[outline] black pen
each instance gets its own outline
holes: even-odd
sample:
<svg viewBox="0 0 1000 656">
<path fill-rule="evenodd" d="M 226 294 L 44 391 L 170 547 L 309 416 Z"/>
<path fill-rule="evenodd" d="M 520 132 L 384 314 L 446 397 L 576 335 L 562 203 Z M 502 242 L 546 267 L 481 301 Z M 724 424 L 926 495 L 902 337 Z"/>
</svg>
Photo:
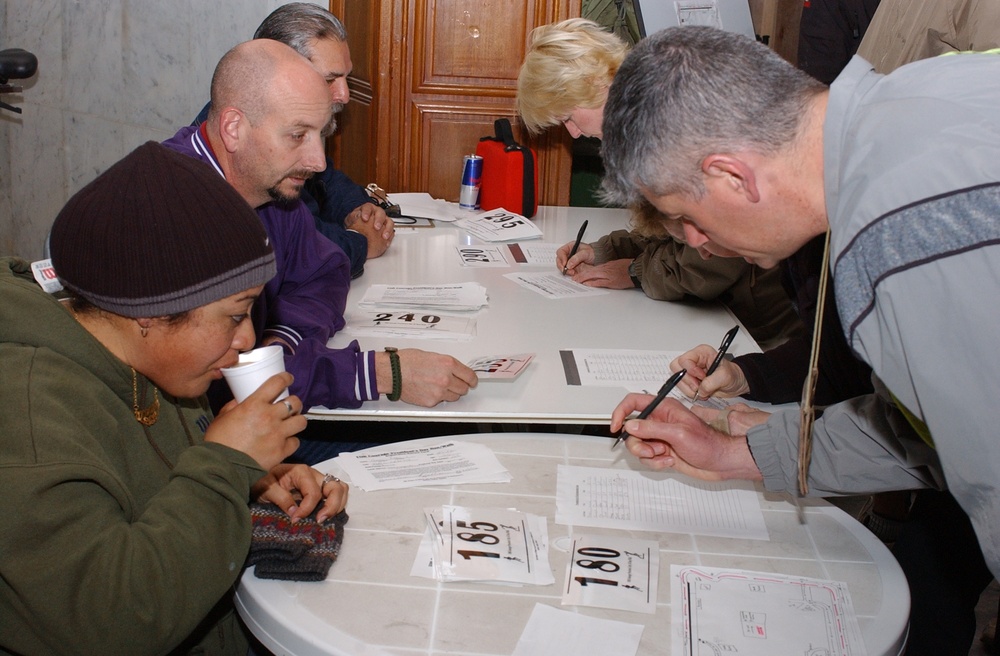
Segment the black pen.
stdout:
<svg viewBox="0 0 1000 656">
<path fill-rule="evenodd" d="M 738 331 L 739 327 L 737 324 L 725 334 L 718 351 L 717 355 L 707 370 L 705 377 L 706 378 L 713 374 L 721 363 Z M 698 399 L 699 391 L 696 391 L 694 398 L 695 403 Z"/>
<path fill-rule="evenodd" d="M 655 397 L 640 413 L 636 419 L 646 419 L 665 398 L 686 374 L 686 370 L 682 369 L 668 378 Z M 628 434 L 623 428 L 614 443 L 612 449 L 616 448 L 620 442 L 627 438 Z"/>
<path fill-rule="evenodd" d="M 584 220 L 578 232 L 575 243 L 567 259 L 567 263 L 562 270 L 562 274 L 565 276 L 568 268 L 568 262 L 577 252 L 583 237 L 588 224 L 588 220 Z"/>
</svg>

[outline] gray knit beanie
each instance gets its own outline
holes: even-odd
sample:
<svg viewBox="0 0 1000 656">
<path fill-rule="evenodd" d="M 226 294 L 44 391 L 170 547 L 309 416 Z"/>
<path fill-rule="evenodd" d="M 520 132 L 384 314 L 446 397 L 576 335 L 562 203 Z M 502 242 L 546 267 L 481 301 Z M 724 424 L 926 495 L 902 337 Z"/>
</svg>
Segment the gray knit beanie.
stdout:
<svg viewBox="0 0 1000 656">
<path fill-rule="evenodd" d="M 50 245 L 52 264 L 63 286 L 100 308 L 131 318 L 164 316 L 184 312 L 265 283 L 276 273 L 274 256 L 261 221 L 246 201 L 211 166 L 151 141 L 133 151 L 73 196 L 58 215 L 51 230 Z"/>
</svg>

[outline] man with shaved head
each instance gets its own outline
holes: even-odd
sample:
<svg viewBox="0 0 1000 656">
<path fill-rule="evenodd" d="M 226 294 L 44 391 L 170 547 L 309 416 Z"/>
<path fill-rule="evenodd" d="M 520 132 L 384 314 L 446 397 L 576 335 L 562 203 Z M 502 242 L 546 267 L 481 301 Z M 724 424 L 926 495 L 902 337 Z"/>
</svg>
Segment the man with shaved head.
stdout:
<svg viewBox="0 0 1000 656">
<path fill-rule="evenodd" d="M 329 349 L 326 345 L 330 337 L 345 325 L 344 314 L 350 281 L 350 263 L 343 251 L 316 230 L 313 216 L 299 197 L 307 179 L 326 168 L 324 137 L 331 118 L 331 104 L 326 82 L 309 61 L 284 44 L 263 38 L 239 44 L 222 57 L 212 78 L 211 107 L 206 122 L 183 128 L 164 145 L 211 164 L 257 211 L 272 241 L 278 272 L 251 311 L 259 346 L 277 343 L 284 347 L 286 369 L 296 377 L 290 391 L 302 398 L 304 406 L 353 407 L 393 392 L 393 399 L 424 406 L 458 399 L 478 382 L 473 371 L 450 356 L 413 349 L 398 350 L 399 367 L 394 375 L 389 352 L 361 351 L 356 341 L 345 349 Z M 216 406 L 228 390 L 216 384 Z"/>
<path fill-rule="evenodd" d="M 394 237 L 394 222 L 379 205 L 372 201 L 367 191 L 334 165 L 333 161 L 327 156 L 326 169 L 308 180 L 302 193 L 302 199 L 314 216 L 317 229 L 345 251 L 351 262 L 352 279 L 362 275 L 366 261 L 384 255 Z M 270 39 L 286 44 L 308 60 L 325 79 L 333 113 L 329 129 L 331 133 L 336 129 L 336 116 L 351 99 L 347 79 L 353 68 L 346 30 L 340 20 L 325 8 L 308 2 L 293 2 L 278 7 L 263 20 L 253 35 L 253 39 Z M 205 121 L 212 103 L 208 103 L 192 124 L 197 125 Z"/>
</svg>

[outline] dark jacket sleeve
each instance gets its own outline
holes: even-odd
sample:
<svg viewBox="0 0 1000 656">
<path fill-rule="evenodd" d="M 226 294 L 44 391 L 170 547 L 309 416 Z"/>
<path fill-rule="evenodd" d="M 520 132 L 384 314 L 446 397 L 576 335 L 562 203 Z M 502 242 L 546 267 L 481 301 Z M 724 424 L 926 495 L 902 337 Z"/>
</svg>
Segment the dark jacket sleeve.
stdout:
<svg viewBox="0 0 1000 656">
<path fill-rule="evenodd" d="M 266 284 L 264 298 L 258 301 L 252 311 L 259 341 L 275 336 L 291 347 L 286 350 L 285 368 L 295 376 L 291 391 L 302 398 L 305 406 L 358 407 L 362 401 L 357 392 L 360 366 L 364 364 L 364 355 L 355 343 L 344 349 L 327 349 L 327 341 L 345 325 L 345 310 L 350 284 L 348 259 L 341 249 L 316 233 L 311 217 L 303 205 L 291 212 L 269 207 L 258 211 L 272 237 L 280 274 Z"/>
<path fill-rule="evenodd" d="M 593 245 L 597 263 L 618 259 L 634 259 L 636 273 L 647 296 L 657 300 L 677 301 L 689 296 L 707 300 L 714 300 L 733 285 L 733 281 L 739 278 L 747 265 L 741 260 L 724 258 L 702 259 L 697 250 L 671 238 L 663 239 L 650 239 L 626 230 L 617 230 L 602 238 Z"/>
<path fill-rule="evenodd" d="M 824 238 L 821 236 L 812 240 L 781 264 L 786 293 L 795 299 L 794 305 L 807 333 L 763 353 L 738 356 L 734 361 L 743 371 L 750 389 L 745 397 L 751 400 L 773 403 L 797 402 L 801 399 L 802 389 L 808 369 L 819 285 L 819 274 L 822 265 Z M 841 325 L 831 282 L 827 288 L 819 357 L 819 377 L 817 381 L 815 402 L 821 406 L 872 393 L 871 368 L 856 357 L 847 342 Z"/>
<path fill-rule="evenodd" d="M 369 200 L 367 193 L 344 173 L 334 168 L 328 157 L 326 170 L 316 175 L 306 183 L 301 196 L 314 218 L 317 230 L 340 247 L 350 259 L 351 277 L 356 278 L 362 275 L 367 256 L 368 245 L 367 238 L 359 232 L 348 230 L 345 225 L 346 218 L 353 210 Z"/>
</svg>

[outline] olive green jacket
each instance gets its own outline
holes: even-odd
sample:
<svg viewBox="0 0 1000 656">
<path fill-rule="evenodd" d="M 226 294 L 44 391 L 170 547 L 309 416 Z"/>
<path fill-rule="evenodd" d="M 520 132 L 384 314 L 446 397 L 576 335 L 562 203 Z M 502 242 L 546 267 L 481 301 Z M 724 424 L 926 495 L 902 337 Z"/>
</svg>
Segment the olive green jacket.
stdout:
<svg viewBox="0 0 1000 656">
<path fill-rule="evenodd" d="M 805 328 L 795 312 L 791 301 L 781 282 L 779 269 L 764 270 L 739 258 L 713 257 L 705 261 L 696 250 L 672 238 L 650 239 L 626 230 L 617 230 L 603 237 L 592 245 L 595 251 L 595 264 L 617 259 L 635 259 L 633 270 L 647 296 L 659 300 L 676 301 L 693 298 L 724 303 L 740 321 L 763 350 L 768 350 L 794 336 L 805 335 Z"/>
<path fill-rule="evenodd" d="M 0 495 L 7 505 L 0 515 L 0 653 L 39 654 L 156 654 L 171 653 L 246 654 L 247 644 L 232 610 L 231 589 L 241 571 L 250 543 L 249 488 L 265 472 L 247 455 L 219 444 L 204 443 L 203 434 L 212 416 L 205 399 L 180 400 L 160 395 L 159 419 L 147 430 L 133 417 L 133 371 L 102 346 L 56 300 L 37 287 L 24 261 L 0 258 L 0 358 L 4 376 L 0 388 Z M 151 399 L 151 383 L 138 375 L 139 405 L 145 407 Z"/>
</svg>

